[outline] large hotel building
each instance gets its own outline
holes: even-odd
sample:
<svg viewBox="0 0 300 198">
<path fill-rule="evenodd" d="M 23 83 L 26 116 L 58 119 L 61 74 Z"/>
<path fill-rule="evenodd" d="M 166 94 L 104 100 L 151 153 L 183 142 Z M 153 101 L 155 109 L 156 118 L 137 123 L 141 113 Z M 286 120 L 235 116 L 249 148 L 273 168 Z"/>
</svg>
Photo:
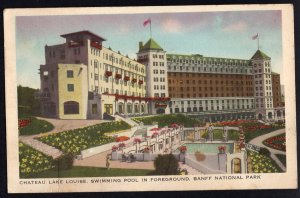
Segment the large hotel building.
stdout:
<svg viewBox="0 0 300 198">
<path fill-rule="evenodd" d="M 208 57 L 198 54 L 189 55 L 179 54 L 167 54 L 160 45 L 151 38 L 144 44 L 140 42 L 136 60 L 123 55 L 119 51 L 115 51 L 102 45 L 105 39 L 89 31 L 81 31 L 62 35 L 67 41 L 62 44 L 51 46 L 45 46 L 45 52 L 46 64 L 40 66 L 41 90 L 36 94 L 42 101 L 42 115 L 49 117 L 54 117 L 62 119 L 105 119 L 108 115 L 119 114 L 129 116 L 149 115 L 167 113 L 182 113 L 209 121 L 252 118 L 269 120 L 284 119 L 284 108 L 281 102 L 280 83 L 280 75 L 272 72 L 271 67 L 271 58 L 258 49 L 250 60 Z"/>
</svg>

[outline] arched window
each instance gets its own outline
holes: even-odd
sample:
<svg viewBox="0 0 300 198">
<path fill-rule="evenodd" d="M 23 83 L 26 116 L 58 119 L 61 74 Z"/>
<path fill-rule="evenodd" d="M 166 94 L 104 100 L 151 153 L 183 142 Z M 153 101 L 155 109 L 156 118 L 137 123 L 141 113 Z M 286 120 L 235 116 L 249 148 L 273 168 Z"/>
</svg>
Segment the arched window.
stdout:
<svg viewBox="0 0 300 198">
<path fill-rule="evenodd" d="M 64 103 L 64 114 L 79 114 L 79 103 L 74 101 L 68 101 Z"/>
</svg>

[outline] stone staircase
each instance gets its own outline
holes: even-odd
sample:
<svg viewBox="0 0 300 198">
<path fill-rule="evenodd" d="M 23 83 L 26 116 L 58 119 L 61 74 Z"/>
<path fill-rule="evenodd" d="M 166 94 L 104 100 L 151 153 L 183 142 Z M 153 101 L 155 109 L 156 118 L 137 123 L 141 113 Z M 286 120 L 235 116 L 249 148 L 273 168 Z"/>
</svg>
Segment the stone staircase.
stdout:
<svg viewBox="0 0 300 198">
<path fill-rule="evenodd" d="M 63 152 L 54 147 L 50 146 L 39 141 L 31 137 L 22 137 L 22 136 L 19 138 L 20 142 L 21 142 L 43 153 L 46 155 L 51 156 L 54 160 L 63 154 Z"/>
<path fill-rule="evenodd" d="M 134 126 L 138 126 L 139 124 L 134 121 L 130 118 L 129 117 L 125 117 L 118 115 L 114 115 L 114 116 L 117 120 L 121 120 L 125 122 L 131 126 L 133 127 Z"/>
<path fill-rule="evenodd" d="M 179 165 L 181 169 L 186 169 L 188 171 L 188 175 L 197 175 L 204 174 L 195 169 L 190 166 L 189 166 L 186 164 L 182 162 L 179 162 Z"/>
</svg>

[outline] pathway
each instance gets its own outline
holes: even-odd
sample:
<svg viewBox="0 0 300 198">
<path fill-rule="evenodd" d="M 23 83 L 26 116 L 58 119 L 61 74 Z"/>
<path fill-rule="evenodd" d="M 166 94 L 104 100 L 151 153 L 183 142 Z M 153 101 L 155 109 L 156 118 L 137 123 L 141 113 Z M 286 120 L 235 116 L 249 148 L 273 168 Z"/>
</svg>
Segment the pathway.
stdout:
<svg viewBox="0 0 300 198">
<path fill-rule="evenodd" d="M 250 141 L 249 143 L 260 147 L 267 147 L 271 153 L 271 157 L 283 171 L 286 171 L 286 168 L 276 156 L 275 154 L 281 154 L 286 155 L 286 152 L 274 149 L 271 148 L 264 145 L 263 142 L 265 140 L 271 137 L 279 135 L 285 133 L 285 129 L 280 129 L 278 130 L 277 130 L 267 134 L 259 136 Z"/>
<path fill-rule="evenodd" d="M 80 166 L 101 167 L 106 167 L 106 156 L 111 153 L 111 150 L 110 150 L 92 156 L 81 160 L 74 160 L 74 166 Z M 145 169 L 154 170 L 154 166 L 153 161 L 147 162 L 142 162 L 138 161 L 130 163 L 131 162 L 122 162 L 118 160 L 116 161 L 110 161 L 110 168 L 132 169 Z"/>
<path fill-rule="evenodd" d="M 35 138 L 40 137 L 48 134 L 57 133 L 64 131 L 69 130 L 80 128 L 105 122 L 106 121 L 98 120 L 64 120 L 48 118 L 43 118 L 37 117 L 38 119 L 45 120 L 51 123 L 54 127 L 54 129 L 48 132 L 40 134 L 30 135 L 24 135 L 19 137 L 19 141 L 24 143 L 24 144 L 28 145 L 37 150 L 49 156 L 52 156 L 54 159 L 58 157 L 64 153 L 56 148 L 43 143 L 33 138 Z"/>
</svg>

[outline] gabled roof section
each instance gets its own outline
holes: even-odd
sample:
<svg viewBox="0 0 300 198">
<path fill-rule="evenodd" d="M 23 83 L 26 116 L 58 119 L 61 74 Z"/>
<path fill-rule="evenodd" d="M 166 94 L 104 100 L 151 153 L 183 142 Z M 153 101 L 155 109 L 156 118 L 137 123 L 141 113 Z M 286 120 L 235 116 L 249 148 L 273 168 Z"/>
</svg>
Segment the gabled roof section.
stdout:
<svg viewBox="0 0 300 198">
<path fill-rule="evenodd" d="M 145 45 L 140 46 L 139 52 L 140 51 L 147 50 L 163 50 L 162 48 L 154 39 L 150 38 Z"/>
<path fill-rule="evenodd" d="M 271 59 L 271 58 L 261 51 L 259 50 L 257 50 L 254 55 L 253 55 L 251 59 Z"/>
</svg>

